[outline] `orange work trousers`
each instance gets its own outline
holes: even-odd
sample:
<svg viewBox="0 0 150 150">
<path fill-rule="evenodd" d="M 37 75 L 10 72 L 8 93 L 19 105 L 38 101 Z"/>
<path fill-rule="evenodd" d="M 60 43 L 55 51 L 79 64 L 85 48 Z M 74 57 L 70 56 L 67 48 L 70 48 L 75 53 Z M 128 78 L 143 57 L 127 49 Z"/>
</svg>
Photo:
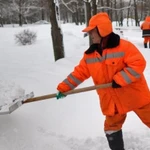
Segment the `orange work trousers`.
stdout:
<svg viewBox="0 0 150 150">
<path fill-rule="evenodd" d="M 148 43 L 149 42 L 150 44 L 150 37 L 144 37 L 144 43 Z"/>
<path fill-rule="evenodd" d="M 113 115 L 115 116 L 106 116 L 104 124 L 104 131 L 116 131 L 121 129 L 124 122 L 126 118 L 126 114 L 122 115 L 118 114 Z M 141 120 L 144 124 L 150 128 L 150 104 L 149 104 L 147 105 L 146 105 L 143 107 L 133 110 L 136 114 Z"/>
</svg>

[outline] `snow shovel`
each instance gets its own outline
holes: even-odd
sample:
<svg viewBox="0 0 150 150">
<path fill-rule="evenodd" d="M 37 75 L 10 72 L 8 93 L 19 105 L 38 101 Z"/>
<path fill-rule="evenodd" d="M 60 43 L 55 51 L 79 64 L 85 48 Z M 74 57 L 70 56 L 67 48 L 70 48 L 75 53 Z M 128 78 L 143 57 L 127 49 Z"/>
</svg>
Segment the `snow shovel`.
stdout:
<svg viewBox="0 0 150 150">
<path fill-rule="evenodd" d="M 34 93 L 32 91 L 31 93 L 17 99 L 13 100 L 13 102 L 11 104 L 3 106 L 0 109 L 0 115 L 9 114 L 10 114 L 22 105 L 28 103 L 39 101 L 47 99 L 54 98 L 56 97 L 57 93 L 50 94 L 36 97 L 34 97 Z M 111 87 L 112 85 L 112 83 L 106 83 L 108 84 L 103 84 L 92 86 L 82 88 L 71 90 L 62 94 L 66 95 L 69 95 L 78 93 L 85 92 L 97 89 L 106 88 Z"/>
</svg>

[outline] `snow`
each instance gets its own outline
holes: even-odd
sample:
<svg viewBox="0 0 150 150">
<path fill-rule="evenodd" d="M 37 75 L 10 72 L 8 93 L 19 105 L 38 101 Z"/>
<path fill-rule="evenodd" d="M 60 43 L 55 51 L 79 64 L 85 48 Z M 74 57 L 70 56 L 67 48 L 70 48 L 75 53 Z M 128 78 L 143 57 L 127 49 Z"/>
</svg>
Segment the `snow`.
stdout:
<svg viewBox="0 0 150 150">
<path fill-rule="evenodd" d="M 99 107 L 98 97 L 95 91 L 86 92 L 78 94 L 70 95 L 63 99 L 57 101 L 55 98 L 23 105 L 12 113 L 7 115 L 0 115 L 0 150 L 78 150 L 109 150 L 103 129 L 104 116 L 102 114 Z M 50 24 L 46 24 L 42 25 L 31 25 L 20 27 L 14 25 L 14 27 L 6 26 L 0 29 L 0 105 L 8 103 L 15 98 L 29 93 L 33 91 L 36 97 L 57 92 L 56 88 L 59 82 L 61 82 L 73 69 L 75 65 L 77 65 L 84 52 L 88 47 L 88 37 L 84 38 L 84 34 L 81 32 L 85 25 L 76 26 L 73 24 L 63 24 L 61 25 L 64 36 L 64 44 L 66 57 L 55 62 L 53 55 L 53 50 L 50 33 Z M 128 115 L 123 127 L 124 138 L 126 150 L 150 150 L 150 131 L 132 111 Z M 142 33 L 139 27 L 133 27 L 123 28 L 123 32 L 122 37 L 134 43 L 141 51 L 147 61 L 147 66 L 144 73 L 145 75 L 149 86 L 150 84 L 150 62 L 149 58 L 150 54 L 150 49 L 144 49 L 143 44 Z M 37 33 L 37 41 L 33 45 L 21 46 L 15 44 L 14 35 L 24 29 L 30 29 Z M 90 79 L 80 85 L 78 88 L 85 87 L 93 85 L 92 80 Z"/>
<path fill-rule="evenodd" d="M 25 95 L 25 90 L 23 89 L 19 86 L 12 82 L 4 81 L 6 80 L 1 80 L 0 83 L 1 83 L 0 86 L 0 92 L 1 90 L 0 98 L 1 102 L 0 100 L 0 106 L 2 106 L 6 104 L 10 104 L 11 103 L 13 99 L 19 98 L 21 96 Z"/>
</svg>

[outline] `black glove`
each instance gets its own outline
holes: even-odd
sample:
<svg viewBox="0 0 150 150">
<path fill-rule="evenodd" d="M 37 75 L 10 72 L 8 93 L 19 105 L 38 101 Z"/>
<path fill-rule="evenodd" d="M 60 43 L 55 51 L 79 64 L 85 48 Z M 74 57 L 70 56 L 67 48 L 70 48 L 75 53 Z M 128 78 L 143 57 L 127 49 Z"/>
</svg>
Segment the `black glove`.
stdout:
<svg viewBox="0 0 150 150">
<path fill-rule="evenodd" d="M 121 88 L 121 85 L 117 84 L 113 79 L 112 84 L 112 88 Z"/>
</svg>

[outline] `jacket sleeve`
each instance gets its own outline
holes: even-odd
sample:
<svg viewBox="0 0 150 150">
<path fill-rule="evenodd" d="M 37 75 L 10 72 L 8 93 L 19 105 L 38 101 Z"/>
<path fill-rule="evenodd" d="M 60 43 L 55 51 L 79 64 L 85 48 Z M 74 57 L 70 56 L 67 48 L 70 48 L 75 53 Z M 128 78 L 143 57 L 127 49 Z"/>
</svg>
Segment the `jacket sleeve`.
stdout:
<svg viewBox="0 0 150 150">
<path fill-rule="evenodd" d="M 115 81 L 117 83 L 122 86 L 125 86 L 129 84 L 138 80 L 143 74 L 144 70 L 146 66 L 146 62 L 143 56 L 140 52 L 133 44 L 129 42 L 128 45 L 128 47 L 126 47 L 124 60 L 125 66 L 121 71 L 115 74 L 113 78 Z"/>
<path fill-rule="evenodd" d="M 74 71 L 69 74 L 65 80 L 63 80 L 59 85 L 58 83 L 57 90 L 61 92 L 66 92 L 70 90 L 72 90 L 84 81 L 84 80 L 89 78 L 90 76 L 90 74 L 86 63 L 84 57 L 83 57 L 80 62 L 79 65 L 77 65 L 74 69 Z"/>
</svg>

